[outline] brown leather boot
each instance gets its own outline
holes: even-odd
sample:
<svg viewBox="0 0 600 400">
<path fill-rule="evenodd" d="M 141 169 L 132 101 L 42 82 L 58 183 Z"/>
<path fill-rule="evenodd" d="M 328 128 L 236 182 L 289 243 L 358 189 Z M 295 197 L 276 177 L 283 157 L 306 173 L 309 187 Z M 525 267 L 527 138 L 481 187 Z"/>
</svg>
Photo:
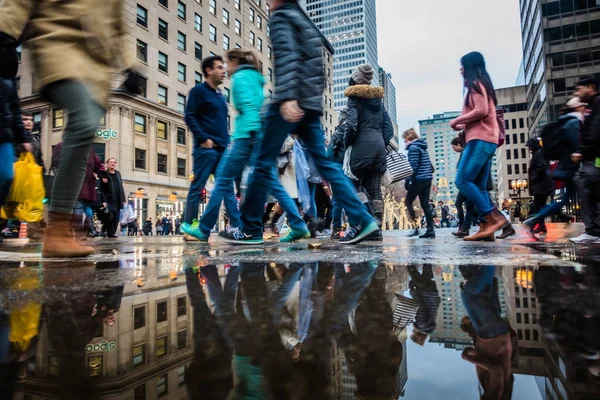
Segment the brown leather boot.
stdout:
<svg viewBox="0 0 600 400">
<path fill-rule="evenodd" d="M 491 214 L 490 214 L 484 218 L 484 222 L 480 226 L 480 231 L 475 235 L 463 238 L 466 241 L 494 241 L 495 237 L 494 236 L 495 232 L 505 227 L 509 223 L 503 215 L 496 209 L 494 209 Z"/>
<path fill-rule="evenodd" d="M 80 245 L 75 241 L 73 231 L 70 224 L 72 215 L 68 214 L 50 213 L 48 225 L 45 232 L 45 236 L 42 248 L 42 257 L 47 258 L 67 258 L 84 257 L 95 253 L 94 248 Z"/>
<path fill-rule="evenodd" d="M 479 226 L 479 230 L 476 234 L 468 236 L 463 237 L 464 242 L 465 241 L 495 241 L 494 235 L 483 235 L 482 232 L 485 232 L 488 224 L 485 220 L 481 222 Z"/>
</svg>

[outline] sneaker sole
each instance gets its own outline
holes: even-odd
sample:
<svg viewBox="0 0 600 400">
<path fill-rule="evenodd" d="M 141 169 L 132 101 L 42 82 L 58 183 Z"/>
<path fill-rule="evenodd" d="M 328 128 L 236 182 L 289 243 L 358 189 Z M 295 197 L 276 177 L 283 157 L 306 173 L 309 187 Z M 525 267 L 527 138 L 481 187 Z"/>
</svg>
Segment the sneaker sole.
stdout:
<svg viewBox="0 0 600 400">
<path fill-rule="evenodd" d="M 223 241 L 221 242 L 237 245 L 260 245 L 264 244 L 264 240 L 251 240 L 253 241 L 247 240 L 240 240 L 230 239 L 219 236 L 218 235 L 218 240 Z"/>
<path fill-rule="evenodd" d="M 362 242 L 367 236 L 376 231 L 379 230 L 379 226 L 374 222 L 371 222 L 366 228 L 362 230 L 360 234 L 356 237 L 348 241 L 340 241 L 340 243 L 345 245 L 356 244 Z"/>
<path fill-rule="evenodd" d="M 298 241 L 298 240 L 309 239 L 311 238 L 311 233 L 307 231 L 303 236 L 296 238 L 295 238 L 292 240 L 286 240 L 286 238 L 284 238 L 280 239 L 280 243 L 292 243 Z"/>
</svg>

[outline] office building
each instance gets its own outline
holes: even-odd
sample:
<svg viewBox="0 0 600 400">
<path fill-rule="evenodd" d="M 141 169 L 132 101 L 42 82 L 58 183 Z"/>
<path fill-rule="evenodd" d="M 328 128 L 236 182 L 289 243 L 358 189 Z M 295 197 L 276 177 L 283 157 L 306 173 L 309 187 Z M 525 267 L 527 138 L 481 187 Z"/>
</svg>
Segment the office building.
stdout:
<svg viewBox="0 0 600 400">
<path fill-rule="evenodd" d="M 376 0 L 355 1 L 351 0 L 299 0 L 300 4 L 335 49 L 335 57 L 333 66 L 334 76 L 334 105 L 336 112 L 346 107 L 346 100 L 343 93 L 347 87 L 350 76 L 357 66 L 366 63 L 370 64 L 375 72 L 379 71 L 378 62 L 377 32 L 376 19 Z M 373 80 L 373 84 L 378 84 L 378 77 L 376 72 Z"/>
<path fill-rule="evenodd" d="M 495 90 L 498 100 L 498 106 L 505 110 L 504 119 L 505 117 L 506 139 L 505 144 L 499 148 L 496 155 L 498 162 L 498 198 L 500 205 L 504 200 L 525 198 L 529 198 L 529 188 L 522 188 L 521 192 L 512 188 L 513 181 L 527 181 L 528 177 L 528 170 L 531 157 L 526 147 L 526 143 L 528 139 L 528 128 L 526 94 L 527 86 L 517 86 Z"/>
<path fill-rule="evenodd" d="M 550 0 L 542 1 L 520 0 L 520 7 L 522 34 L 524 74 L 527 87 L 527 97 L 529 124 L 529 137 L 536 136 L 541 126 L 558 118 L 560 108 L 565 104 L 579 79 L 583 77 L 600 77 L 600 3 L 596 0 Z"/>
<path fill-rule="evenodd" d="M 253 49 L 258 59 L 259 68 L 266 77 L 265 94 L 268 100 L 274 89 L 273 50 L 270 42 L 268 25 L 269 9 L 267 2 L 259 0 L 127 0 L 123 2 L 125 25 L 129 33 L 126 50 L 136 54 L 137 67 L 145 79 L 144 95 L 135 97 L 118 90 L 112 91 L 105 116 L 101 120 L 93 147 L 102 160 L 115 157 L 123 179 L 125 193 L 141 221 L 162 216 L 174 217 L 183 213 L 188 192 L 192 163 L 193 140 L 183 119 L 183 114 L 188 94 L 195 84 L 203 82 L 201 60 L 211 55 L 222 55 L 231 48 Z M 42 149 L 46 166 L 50 167 L 53 146 L 60 142 L 63 129 L 67 124 L 66 113 L 41 99 L 33 78 L 33 65 L 25 46 L 19 71 L 19 88 L 23 109 L 33 113 L 37 128 L 42 134 Z M 324 93 L 325 111 L 322 119 L 323 129 L 330 134 L 335 126 L 332 93 L 332 76 L 328 76 L 328 92 Z M 333 48 L 324 40 L 324 68 L 333 63 Z M 230 105 L 231 79 L 227 78 L 220 88 Z M 234 115 L 234 109 L 230 106 L 230 122 Z M 209 196 L 213 183 L 208 183 Z"/>
<path fill-rule="evenodd" d="M 379 70 L 379 80 L 380 84 L 384 89 L 384 98 L 383 100 L 384 106 L 390 117 L 394 130 L 394 136 L 392 141 L 395 148 L 400 148 L 400 138 L 399 129 L 397 121 L 397 104 L 396 89 L 392 79 L 392 75 L 380 67 Z"/>
</svg>

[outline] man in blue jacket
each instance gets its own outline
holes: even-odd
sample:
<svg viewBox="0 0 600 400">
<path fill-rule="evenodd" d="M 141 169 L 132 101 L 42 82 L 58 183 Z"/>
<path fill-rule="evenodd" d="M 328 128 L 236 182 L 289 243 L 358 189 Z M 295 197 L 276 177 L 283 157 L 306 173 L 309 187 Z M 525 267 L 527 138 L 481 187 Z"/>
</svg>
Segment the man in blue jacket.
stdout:
<svg viewBox="0 0 600 400">
<path fill-rule="evenodd" d="M 323 178 L 331 184 L 333 192 L 339 195 L 340 205 L 347 213 L 350 226 L 341 242 L 347 244 L 357 243 L 379 228 L 367 210 L 358 199 L 338 164 L 326 156 L 324 137 L 320 122 L 320 118 L 323 113 L 322 97 L 325 84 L 322 56 L 323 39 L 314 25 L 299 6 L 297 0 L 273 0 L 271 4 L 272 16 L 270 20 L 271 37 L 274 56 L 275 78 L 275 92 L 274 99 L 265 116 L 265 134 L 254 165 L 254 171 L 249 180 L 247 196 L 241 210 L 242 228 L 219 233 L 219 238 L 227 243 L 254 245 L 263 243 L 263 225 L 262 218 L 270 174 L 283 143 L 289 134 L 294 133 L 301 138 Z"/>
<path fill-rule="evenodd" d="M 214 173 L 229 143 L 230 138 L 227 125 L 228 109 L 225 98 L 221 93 L 218 87 L 222 84 L 226 74 L 222 56 L 211 56 L 202 61 L 202 69 L 205 79 L 203 83 L 197 85 L 190 91 L 185 112 L 185 120 L 192 134 L 194 143 L 193 154 L 193 171 L 194 177 L 189 190 L 182 228 L 182 230 L 189 230 L 194 228 L 193 224 L 198 224 L 198 210 L 201 199 L 201 194 L 210 175 Z M 192 241 L 197 240 L 186 233 L 183 239 Z M 235 198 L 230 200 L 235 202 Z"/>
</svg>

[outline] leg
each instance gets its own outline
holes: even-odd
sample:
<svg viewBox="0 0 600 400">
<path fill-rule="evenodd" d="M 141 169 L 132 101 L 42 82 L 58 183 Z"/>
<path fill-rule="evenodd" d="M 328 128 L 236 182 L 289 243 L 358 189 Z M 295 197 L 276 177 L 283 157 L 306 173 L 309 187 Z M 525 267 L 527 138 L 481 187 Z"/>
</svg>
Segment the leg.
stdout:
<svg viewBox="0 0 600 400">
<path fill-rule="evenodd" d="M 6 199 L 9 193 L 10 189 L 13 179 L 13 168 L 14 152 L 12 143 L 0 143 L 0 205 L 4 205 Z"/>
<path fill-rule="evenodd" d="M 414 222 L 418 221 L 417 220 L 416 213 L 414 209 L 413 204 L 418 194 L 417 188 L 417 184 L 416 182 L 412 182 L 409 187 L 405 200 L 405 206 L 407 207 L 407 211 L 410 219 Z"/>
<path fill-rule="evenodd" d="M 431 188 L 431 181 L 424 182 L 418 182 L 418 194 L 421 207 L 424 211 L 425 216 L 427 223 L 427 230 L 431 232 L 434 228 L 434 223 L 431 209 L 429 206 L 429 200 Z"/>
<path fill-rule="evenodd" d="M 198 216 L 198 210 L 200 203 L 201 190 L 205 188 L 208 179 L 215 169 L 215 167 L 218 163 L 222 154 L 221 152 L 213 149 L 206 149 L 199 147 L 193 151 L 194 167 L 194 179 L 190 186 L 190 187 L 187 199 L 186 209 L 184 215 L 184 221 L 190 225 Z"/>
<path fill-rule="evenodd" d="M 332 199 L 332 226 L 333 230 L 341 230 L 342 226 L 342 213 L 343 209 L 341 207 L 339 203 L 338 197 L 334 192 Z"/>
<path fill-rule="evenodd" d="M 464 195 L 477 209 L 480 216 L 484 217 L 492 213 L 493 208 L 490 203 L 486 190 L 487 178 L 489 174 L 489 167 L 491 158 L 496 148 L 495 144 L 477 140 L 471 140 L 467 145 L 463 152 L 462 159 L 457 171 L 456 184 L 459 189 Z"/>
<path fill-rule="evenodd" d="M 295 203 L 289 196 L 278 179 L 277 168 L 271 168 L 271 174 L 267 182 L 270 188 L 269 193 L 278 200 L 280 206 L 286 212 L 289 225 L 293 229 L 299 231 L 306 232 L 308 229 L 306 224 L 302 218 Z"/>
<path fill-rule="evenodd" d="M 459 192 L 456 199 L 455 204 L 457 210 L 458 224 L 459 228 L 462 227 L 465 222 L 465 215 L 463 207 L 464 202 L 465 204 L 465 199 L 464 195 L 460 192 Z"/>
<path fill-rule="evenodd" d="M 600 237 L 600 210 L 598 206 L 600 199 L 600 169 L 596 168 L 593 162 L 584 162 L 576 176 L 575 181 L 580 198 L 581 206 L 581 214 L 586 230 L 586 234 L 596 237 Z"/>
</svg>

